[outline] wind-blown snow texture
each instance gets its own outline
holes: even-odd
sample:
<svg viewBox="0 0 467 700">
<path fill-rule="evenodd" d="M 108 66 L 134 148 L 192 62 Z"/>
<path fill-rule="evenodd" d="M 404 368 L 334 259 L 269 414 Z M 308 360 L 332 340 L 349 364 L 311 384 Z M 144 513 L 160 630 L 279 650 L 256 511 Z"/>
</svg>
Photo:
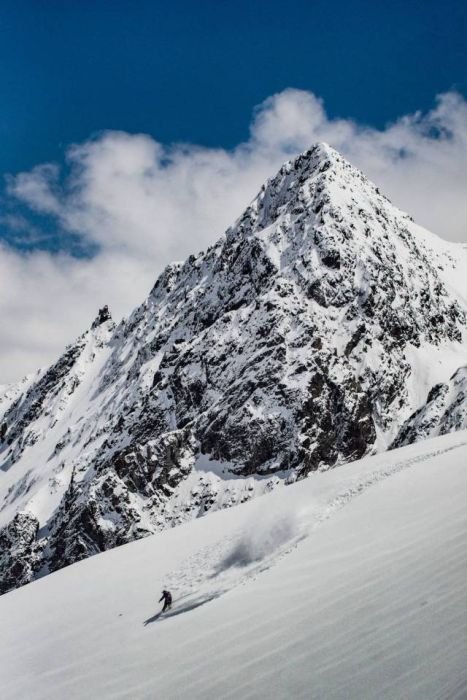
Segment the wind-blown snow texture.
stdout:
<svg viewBox="0 0 467 700">
<path fill-rule="evenodd" d="M 154 700 L 285 699 L 366 700 L 465 700 L 467 691 L 467 589 L 465 585 L 467 567 L 465 494 L 467 486 L 467 434 L 463 431 L 364 459 L 321 474 L 232 509 L 216 512 L 163 533 L 93 557 L 0 598 L 0 673 L 3 700 Z M 159 600 L 161 588 L 168 587 L 174 595 L 173 610 L 161 617 Z"/>
<path fill-rule="evenodd" d="M 228 507 L 307 475 L 429 434 L 434 427 L 416 414 L 433 385 L 445 382 L 467 359 L 464 338 L 467 296 L 457 281 L 465 277 L 465 249 L 441 241 L 416 225 L 385 198 L 372 183 L 328 146 L 321 143 L 283 166 L 225 235 L 204 253 L 168 267 L 158 279 L 147 300 L 116 328 L 105 308 L 90 328 L 54 365 L 18 390 L 3 392 L 0 488 L 0 588 L 2 592 L 86 557 L 219 508 Z M 453 419 L 443 420 L 439 432 L 464 426 L 459 410 Z"/>
</svg>

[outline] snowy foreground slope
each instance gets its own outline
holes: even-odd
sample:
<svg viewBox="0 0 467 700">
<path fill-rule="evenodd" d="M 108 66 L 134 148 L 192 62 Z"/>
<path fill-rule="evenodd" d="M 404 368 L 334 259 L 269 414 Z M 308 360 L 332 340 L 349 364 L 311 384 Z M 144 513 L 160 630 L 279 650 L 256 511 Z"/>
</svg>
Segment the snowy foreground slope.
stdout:
<svg viewBox="0 0 467 700">
<path fill-rule="evenodd" d="M 467 525 L 467 432 L 462 431 L 375 456 L 323 473 L 252 501 L 93 557 L 1 597 L 0 681 L 2 700 L 127 699 L 311 698 L 357 700 L 368 698 L 461 700 L 467 698 L 467 551 L 465 544 Z M 174 592 L 175 605 L 170 615 L 159 619 L 157 599 L 164 585 Z"/>
<path fill-rule="evenodd" d="M 117 327 L 105 306 L 87 331 L 52 365 L 16 387 L 0 388 L 0 594 L 97 553 L 232 505 L 322 470 L 425 437 L 467 427 L 462 368 L 467 365 L 466 318 L 467 250 L 442 240 L 417 225 L 386 198 L 377 187 L 328 145 L 318 144 L 283 165 L 231 227 L 207 250 L 166 268 L 143 303 Z"/>
</svg>

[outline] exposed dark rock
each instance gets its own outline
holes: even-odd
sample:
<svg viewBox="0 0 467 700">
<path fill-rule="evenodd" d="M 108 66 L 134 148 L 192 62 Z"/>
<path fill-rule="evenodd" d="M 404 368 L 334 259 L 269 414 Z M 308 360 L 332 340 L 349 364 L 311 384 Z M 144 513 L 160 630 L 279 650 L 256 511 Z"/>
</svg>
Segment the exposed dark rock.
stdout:
<svg viewBox="0 0 467 700">
<path fill-rule="evenodd" d="M 40 565 L 41 546 L 37 542 L 36 538 L 40 522 L 31 514 L 26 512 L 18 512 L 6 527 L 0 528 L 0 594 L 30 582 Z"/>
<path fill-rule="evenodd" d="M 100 309 L 96 318 L 92 324 L 91 328 L 94 329 L 101 325 L 112 318 L 108 306 L 106 305 Z"/>
</svg>

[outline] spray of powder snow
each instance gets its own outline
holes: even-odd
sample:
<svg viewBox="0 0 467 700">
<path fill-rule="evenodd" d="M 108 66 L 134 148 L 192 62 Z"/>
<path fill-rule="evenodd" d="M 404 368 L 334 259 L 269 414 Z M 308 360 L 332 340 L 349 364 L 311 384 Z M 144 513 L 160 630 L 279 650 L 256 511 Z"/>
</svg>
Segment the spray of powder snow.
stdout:
<svg viewBox="0 0 467 700">
<path fill-rule="evenodd" d="M 262 561 L 280 553 L 283 548 L 298 539 L 301 534 L 299 519 L 295 512 L 274 510 L 274 512 L 264 513 L 264 511 L 258 512 L 247 523 L 240 535 L 219 565 L 218 572 L 234 567 L 245 567 Z"/>
</svg>

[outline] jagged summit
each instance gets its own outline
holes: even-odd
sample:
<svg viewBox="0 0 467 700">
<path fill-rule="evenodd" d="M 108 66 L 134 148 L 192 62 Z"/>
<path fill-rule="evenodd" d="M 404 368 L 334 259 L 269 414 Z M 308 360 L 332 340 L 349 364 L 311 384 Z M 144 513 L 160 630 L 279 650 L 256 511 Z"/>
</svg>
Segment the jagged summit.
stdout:
<svg viewBox="0 0 467 700">
<path fill-rule="evenodd" d="M 99 309 L 98 313 L 96 317 L 91 326 L 91 329 L 94 329 L 112 319 L 109 309 L 106 304 L 103 308 Z"/>
<path fill-rule="evenodd" d="M 4 574 L 4 590 L 92 554 L 218 508 L 231 506 L 274 487 L 388 447 L 395 441 L 402 426 L 422 403 L 430 386 L 445 381 L 467 358 L 462 342 L 465 326 L 465 296 L 452 284 L 460 265 L 454 245 L 440 243 L 389 202 L 370 181 L 329 146 L 320 143 L 284 165 L 220 239 L 206 251 L 165 268 L 147 299 L 116 329 L 105 307 L 98 314 L 99 323 L 66 350 L 63 356 L 14 400 L 1 420 L 7 424 L 7 440 L 0 447 L 0 521 L 6 528 L 0 536 L 7 544 L 0 567 Z M 19 556 L 25 564 L 21 570 L 15 565 Z"/>
<path fill-rule="evenodd" d="M 234 228 L 246 217 L 256 215 L 255 222 L 257 226 L 271 224 L 286 204 L 291 211 L 296 206 L 312 204 L 317 208 L 321 201 L 325 202 L 332 197 L 342 198 L 346 201 L 351 200 L 345 190 L 358 190 L 367 197 L 376 197 L 388 201 L 380 192 L 378 187 L 374 184 L 359 170 L 353 166 L 339 153 L 326 143 L 319 143 L 285 163 L 274 176 L 267 180 L 252 203 L 236 223 Z"/>
</svg>

